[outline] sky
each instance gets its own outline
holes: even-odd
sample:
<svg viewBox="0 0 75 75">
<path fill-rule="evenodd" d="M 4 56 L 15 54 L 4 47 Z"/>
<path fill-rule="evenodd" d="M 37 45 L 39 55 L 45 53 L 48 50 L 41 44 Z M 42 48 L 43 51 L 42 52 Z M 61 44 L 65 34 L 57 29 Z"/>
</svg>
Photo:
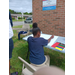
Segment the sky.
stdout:
<svg viewBox="0 0 75 75">
<path fill-rule="evenodd" d="M 13 10 L 17 12 L 29 12 L 27 13 L 32 12 L 32 0 L 9 0 L 9 9 Z"/>
</svg>

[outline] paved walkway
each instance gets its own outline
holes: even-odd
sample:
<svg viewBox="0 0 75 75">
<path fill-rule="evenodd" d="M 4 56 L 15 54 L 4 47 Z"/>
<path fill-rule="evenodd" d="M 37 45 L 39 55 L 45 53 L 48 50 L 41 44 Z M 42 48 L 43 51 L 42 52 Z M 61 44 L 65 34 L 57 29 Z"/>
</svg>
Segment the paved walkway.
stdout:
<svg viewBox="0 0 75 75">
<path fill-rule="evenodd" d="M 17 26 L 25 24 L 33 24 L 31 23 L 25 23 L 22 21 L 16 21 L 18 22 L 13 22 L 13 26 Z"/>
<path fill-rule="evenodd" d="M 30 28 L 29 24 L 25 24 L 21 27 L 23 28 L 13 28 L 13 30 L 17 30 L 24 29 L 30 29 Z"/>
<path fill-rule="evenodd" d="M 33 28 L 30 28 L 29 24 L 25 24 L 21 27 L 23 28 L 13 28 L 13 30 L 17 30 L 17 32 L 30 30 Z"/>
<path fill-rule="evenodd" d="M 13 26 L 16 26 L 23 25 L 23 21 L 19 22 L 13 22 Z"/>
</svg>

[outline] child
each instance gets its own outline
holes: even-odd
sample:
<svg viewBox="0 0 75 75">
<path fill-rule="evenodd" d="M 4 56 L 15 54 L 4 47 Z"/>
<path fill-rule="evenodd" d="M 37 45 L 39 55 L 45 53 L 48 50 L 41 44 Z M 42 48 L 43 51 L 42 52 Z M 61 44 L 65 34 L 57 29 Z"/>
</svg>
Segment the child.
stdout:
<svg viewBox="0 0 75 75">
<path fill-rule="evenodd" d="M 51 40 L 51 39 L 55 37 L 53 35 L 47 40 L 43 38 L 40 37 L 41 32 L 40 34 L 41 30 L 38 28 L 34 28 L 32 31 L 34 37 L 30 37 L 26 40 L 28 41 L 30 54 L 29 59 L 32 65 L 33 64 L 37 66 L 44 64 L 45 64 L 47 59 L 46 58 L 44 54 L 44 51 L 43 46 L 47 45 Z"/>
</svg>

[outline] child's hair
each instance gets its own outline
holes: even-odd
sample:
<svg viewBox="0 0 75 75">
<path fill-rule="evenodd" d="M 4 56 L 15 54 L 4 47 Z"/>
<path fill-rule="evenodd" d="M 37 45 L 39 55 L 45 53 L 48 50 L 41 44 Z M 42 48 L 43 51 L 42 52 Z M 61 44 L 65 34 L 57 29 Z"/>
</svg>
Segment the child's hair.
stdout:
<svg viewBox="0 0 75 75">
<path fill-rule="evenodd" d="M 37 26 L 38 28 L 37 23 L 33 23 L 33 28 L 37 28 Z"/>
<path fill-rule="evenodd" d="M 41 32 L 40 28 L 36 27 L 38 28 L 33 28 L 32 31 L 32 33 L 34 36 L 37 35 L 38 30 L 40 32 Z"/>
</svg>

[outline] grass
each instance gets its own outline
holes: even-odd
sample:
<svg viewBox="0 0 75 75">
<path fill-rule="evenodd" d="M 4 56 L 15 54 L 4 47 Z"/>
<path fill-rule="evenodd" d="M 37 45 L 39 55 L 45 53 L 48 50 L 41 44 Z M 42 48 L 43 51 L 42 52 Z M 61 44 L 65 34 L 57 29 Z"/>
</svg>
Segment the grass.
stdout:
<svg viewBox="0 0 75 75">
<path fill-rule="evenodd" d="M 32 28 L 32 24 L 28 25 L 31 27 L 29 28 Z"/>
<path fill-rule="evenodd" d="M 21 75 L 22 67 L 22 63 L 18 58 L 18 56 L 20 56 L 27 61 L 30 61 L 25 59 L 27 52 L 28 47 L 26 46 L 28 46 L 27 42 L 26 42 L 23 40 L 18 40 L 17 34 L 18 35 L 16 31 L 17 30 L 13 30 L 14 34 L 13 40 L 14 44 L 14 48 L 12 54 L 12 59 L 10 61 L 12 67 L 10 71 L 12 73 L 13 72 L 17 72 L 15 71 L 19 72 L 19 75 Z M 20 36 L 22 37 L 24 36 Z M 21 39 L 22 39 L 23 38 L 21 38 Z"/>
<path fill-rule="evenodd" d="M 20 26 L 13 26 L 13 28 L 22 28 L 23 25 L 18 25 Z"/>
<path fill-rule="evenodd" d="M 26 57 L 28 49 L 28 43 L 26 41 L 22 40 L 23 37 L 25 37 L 21 35 L 21 40 L 18 40 L 18 35 L 17 37 L 18 34 L 16 30 L 13 30 L 14 34 L 13 39 L 14 44 L 14 48 L 12 54 L 12 59 L 10 61 L 12 67 L 10 71 L 12 72 L 10 73 L 18 71 L 16 72 L 20 73 L 17 75 L 21 75 L 22 69 L 22 64 L 23 64 L 18 58 L 18 56 L 22 57 L 22 58 L 28 62 L 29 62 L 29 59 L 26 59 Z M 44 47 L 44 50 L 45 54 L 50 56 L 50 64 L 53 65 L 57 66 L 64 70 L 65 70 L 65 54 L 52 50 Z"/>
<path fill-rule="evenodd" d="M 18 25 L 20 26 L 13 26 L 13 28 L 22 28 L 23 25 Z M 32 28 L 32 24 L 28 25 L 31 27 L 29 28 Z"/>
<path fill-rule="evenodd" d="M 22 19 L 15 20 L 17 19 L 13 20 L 13 22 L 20 21 L 25 21 L 25 18 L 24 20 Z"/>
</svg>

